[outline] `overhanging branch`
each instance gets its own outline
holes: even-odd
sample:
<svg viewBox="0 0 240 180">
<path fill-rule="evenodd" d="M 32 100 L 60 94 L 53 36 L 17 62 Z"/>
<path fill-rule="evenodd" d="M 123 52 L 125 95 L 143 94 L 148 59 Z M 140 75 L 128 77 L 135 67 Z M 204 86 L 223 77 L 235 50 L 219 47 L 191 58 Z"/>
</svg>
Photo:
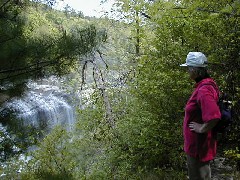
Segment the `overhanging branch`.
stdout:
<svg viewBox="0 0 240 180">
<path fill-rule="evenodd" d="M 1 81 L 8 79 L 12 79 L 11 78 L 26 74 L 33 72 L 37 72 L 41 70 L 41 69 L 46 67 L 48 66 L 52 66 L 57 64 L 60 65 L 61 65 L 65 62 L 63 61 L 58 61 L 64 56 L 62 55 L 59 56 L 54 59 L 56 60 L 51 61 L 47 61 L 39 62 L 34 64 L 32 64 L 29 66 L 22 68 L 14 69 L 4 70 L 0 72 L 1 73 L 15 73 L 11 75 L 9 75 L 6 77 L 0 78 L 0 82 Z M 39 64 L 40 62 L 41 66 L 39 66 Z"/>
</svg>

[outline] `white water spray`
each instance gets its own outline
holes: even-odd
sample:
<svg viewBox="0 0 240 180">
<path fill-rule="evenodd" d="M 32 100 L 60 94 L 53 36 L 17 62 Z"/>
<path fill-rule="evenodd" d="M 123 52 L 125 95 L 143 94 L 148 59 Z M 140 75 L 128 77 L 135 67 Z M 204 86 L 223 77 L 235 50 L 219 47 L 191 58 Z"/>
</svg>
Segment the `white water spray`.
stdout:
<svg viewBox="0 0 240 180">
<path fill-rule="evenodd" d="M 18 119 L 21 119 L 25 126 L 29 125 L 33 126 L 37 128 L 48 129 L 52 129 L 56 125 L 61 125 L 65 126 L 70 131 L 75 121 L 74 116 L 74 112 L 73 108 L 69 105 L 63 97 L 63 96 L 67 95 L 60 91 L 60 90 L 57 86 L 47 85 L 39 85 L 35 83 L 29 83 L 29 87 L 31 88 L 24 96 L 20 98 L 16 98 L 6 104 L 5 108 L 12 110 Z"/>
</svg>

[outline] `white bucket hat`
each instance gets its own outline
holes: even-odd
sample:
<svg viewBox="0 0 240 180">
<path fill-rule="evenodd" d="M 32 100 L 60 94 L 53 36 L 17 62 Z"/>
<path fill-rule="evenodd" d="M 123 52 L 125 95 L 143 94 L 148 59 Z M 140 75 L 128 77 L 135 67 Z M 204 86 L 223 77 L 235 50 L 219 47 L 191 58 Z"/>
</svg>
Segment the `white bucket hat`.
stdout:
<svg viewBox="0 0 240 180">
<path fill-rule="evenodd" d="M 200 67 L 207 67 L 207 59 L 205 55 L 201 52 L 189 52 L 186 59 L 186 63 L 179 66 L 185 66 Z"/>
</svg>

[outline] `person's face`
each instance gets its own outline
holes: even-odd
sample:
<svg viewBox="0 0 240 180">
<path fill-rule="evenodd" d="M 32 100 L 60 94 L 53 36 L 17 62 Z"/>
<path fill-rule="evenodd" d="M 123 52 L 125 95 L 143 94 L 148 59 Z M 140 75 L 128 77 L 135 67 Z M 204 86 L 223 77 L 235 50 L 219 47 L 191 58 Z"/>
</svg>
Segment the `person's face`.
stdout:
<svg viewBox="0 0 240 180">
<path fill-rule="evenodd" d="M 198 76 L 196 72 L 196 69 L 194 67 L 188 66 L 188 71 L 189 75 L 192 80 L 195 80 Z"/>
</svg>

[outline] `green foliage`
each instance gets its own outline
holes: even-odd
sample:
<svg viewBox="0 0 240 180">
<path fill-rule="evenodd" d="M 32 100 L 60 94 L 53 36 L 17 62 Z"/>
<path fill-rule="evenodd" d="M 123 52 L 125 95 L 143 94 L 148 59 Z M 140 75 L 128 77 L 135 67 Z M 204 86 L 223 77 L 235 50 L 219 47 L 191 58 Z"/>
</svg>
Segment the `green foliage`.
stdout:
<svg viewBox="0 0 240 180">
<path fill-rule="evenodd" d="M 193 87 L 193 82 L 189 82 L 187 73 L 178 66 L 185 61 L 186 54 L 190 51 L 203 51 L 209 58 L 211 74 L 218 83 L 220 87 L 230 93 L 234 101 L 236 124 L 231 135 L 234 151 L 226 150 L 226 156 L 238 161 L 239 152 L 237 148 L 239 143 L 239 101 L 239 70 L 239 1 L 196 1 L 186 0 L 177 3 L 173 1 L 155 1 L 151 3 L 144 1 L 118 1 L 119 5 L 126 14 L 128 23 L 120 22 L 116 23 L 107 19 L 102 20 L 96 27 L 80 20 L 72 19 L 68 21 L 49 12 L 48 14 L 32 11 L 32 16 L 29 20 L 29 25 L 24 28 L 24 32 L 28 38 L 26 42 L 32 45 L 33 49 L 40 47 L 38 51 L 32 50 L 27 59 L 30 63 L 37 53 L 39 60 L 47 58 L 64 62 L 56 67 L 46 67 L 45 71 L 49 73 L 53 71 L 62 72 L 68 69 L 63 65 L 67 60 L 69 65 L 74 64 L 79 56 L 94 49 L 107 49 L 104 53 L 109 55 L 107 59 L 117 78 L 108 78 L 106 91 L 110 99 L 115 125 L 113 129 L 108 122 L 102 91 L 93 86 L 94 92 L 89 99 L 85 99 L 84 109 L 78 110 L 78 120 L 74 134 L 58 128 L 43 140 L 38 149 L 32 154 L 32 158 L 22 175 L 22 179 L 41 179 L 52 178 L 59 179 L 63 178 L 74 179 L 185 179 L 182 129 L 182 123 L 184 115 L 184 107 Z M 137 58 L 135 53 L 136 38 L 140 41 L 141 51 Z M 151 18 L 147 20 L 135 14 L 139 11 L 148 13 Z M 108 27 L 110 35 L 106 36 L 106 31 L 97 31 L 103 27 Z M 53 30 L 49 33 L 45 31 L 48 25 Z M 83 23 L 85 27 L 77 26 L 76 23 Z M 116 79 L 120 81 L 113 85 Z M 101 41 L 107 43 L 102 46 Z M 110 71 L 103 72 L 108 75 Z M 64 27 L 58 27 L 62 23 Z M 120 29 L 125 26 L 128 29 Z M 46 57 L 43 52 L 47 52 Z M 134 30 L 135 34 L 130 31 Z"/>
<path fill-rule="evenodd" d="M 184 106 L 184 100 L 190 92 L 191 87 L 187 85 L 184 88 L 184 84 L 188 84 L 186 80 L 186 75 L 178 70 L 178 66 L 184 62 L 186 56 L 189 51 L 201 51 L 207 55 L 209 60 L 209 69 L 213 78 L 217 81 L 221 90 L 230 94 L 231 98 L 234 102 L 234 116 L 235 122 L 228 140 L 229 143 L 238 148 L 239 140 L 239 92 L 239 83 L 237 79 L 239 79 L 239 49 L 239 10 L 238 1 L 183 1 L 178 3 L 164 2 L 158 1 L 151 6 L 149 12 L 152 17 L 151 22 L 155 24 L 155 38 L 151 43 L 153 47 L 147 51 L 148 56 L 143 58 L 140 79 L 141 84 L 146 90 L 142 97 L 149 97 L 145 99 L 153 97 L 154 101 L 161 97 L 167 99 L 164 95 L 171 94 L 173 89 L 178 89 L 180 92 L 173 93 L 175 97 L 172 101 L 179 99 L 178 106 L 174 108 Z M 154 80 L 155 77 L 160 77 L 162 84 L 157 81 L 159 80 Z M 165 93 L 160 93 L 163 86 L 165 86 Z M 139 90 L 140 94 L 145 91 Z M 147 82 L 143 80 L 147 77 Z M 152 96 L 149 95 L 153 92 Z"/>
<path fill-rule="evenodd" d="M 181 129 L 172 124 L 164 121 L 164 119 L 157 119 L 148 109 L 148 105 L 133 98 L 127 92 L 121 91 L 121 96 L 113 96 L 114 101 L 113 110 L 117 116 L 115 120 L 117 120 L 116 127 L 112 130 L 105 119 L 104 102 L 100 99 L 101 95 L 95 92 L 92 97 L 94 103 L 89 105 L 83 110 L 79 111 L 79 117 L 76 129 L 73 133 L 67 132 L 61 128 L 56 128 L 51 134 L 47 136 L 39 146 L 39 149 L 32 153 L 32 157 L 24 171 L 20 176 L 24 179 L 41 179 L 65 177 L 68 176 L 69 179 L 111 179 L 115 178 L 120 179 L 150 179 L 154 178 L 157 179 L 160 177 L 165 178 L 184 177 L 184 173 L 178 168 L 183 164 L 182 144 L 181 140 L 177 143 L 176 136 Z M 112 92 L 113 95 L 120 91 Z M 172 131 L 167 130 L 172 127 Z M 120 98 L 126 96 L 127 98 Z"/>
<path fill-rule="evenodd" d="M 14 154 L 13 152 L 13 148 L 15 144 L 11 137 L 6 132 L 2 131 L 0 132 L 1 142 L 0 148 L 1 156 L 0 161 L 3 162 Z"/>
<path fill-rule="evenodd" d="M 131 171 L 135 172 L 139 172 L 139 170 L 146 172 L 152 169 L 157 168 L 163 169 L 171 167 L 171 168 L 176 169 L 182 166 L 182 142 L 181 137 L 177 135 L 180 131 L 180 128 L 175 124 L 180 124 L 172 121 L 167 123 L 164 115 L 160 118 L 151 112 L 147 103 L 143 101 L 134 101 L 128 104 L 132 108 L 128 110 L 124 116 L 119 119 L 117 128 L 118 134 L 117 139 L 113 140 L 117 143 L 115 153 L 116 162 L 119 163 L 120 167 L 119 169 L 124 168 L 129 174 Z M 173 138 L 175 140 L 173 143 Z M 180 138 L 177 140 L 175 139 Z"/>
<path fill-rule="evenodd" d="M 17 156 L 23 152 L 25 152 L 28 148 L 29 147 L 36 144 L 39 139 L 44 136 L 43 135 L 44 131 L 39 128 L 39 129 L 29 125 L 28 126 L 24 125 L 22 120 L 17 118 L 9 112 L 9 117 L 5 117 L 7 116 L 1 117 L 1 125 L 3 125 L 1 128 L 0 136 L 1 142 L 0 151 L 1 155 L 0 158 L 0 162 L 5 163 L 3 162 L 8 161 L 12 158 L 17 155 Z"/>
<path fill-rule="evenodd" d="M 20 156 L 17 156 L 13 157 L 4 162 L 4 164 L 0 166 L 1 179 L 5 180 L 10 179 L 19 179 L 20 175 L 19 174 L 21 171 L 22 167 L 24 167 L 24 160 L 26 159 L 19 160 Z"/>
<path fill-rule="evenodd" d="M 232 165 L 233 166 L 237 169 L 239 170 L 234 173 L 234 178 L 239 179 L 240 175 L 239 173 L 240 159 L 240 155 L 238 147 L 234 148 L 236 149 L 229 149 L 224 151 L 224 155 L 227 157 L 229 161 Z"/>
<path fill-rule="evenodd" d="M 74 159 L 73 161 L 73 156 L 69 155 L 71 154 L 69 147 L 71 147 L 69 134 L 63 128 L 57 127 L 56 127 L 52 134 L 44 138 L 42 143 L 41 144 L 38 149 L 31 153 L 32 158 L 27 164 L 30 171 L 31 172 L 22 173 L 22 179 L 72 179 L 73 174 L 73 170 L 75 166 Z"/>
<path fill-rule="evenodd" d="M 237 147 L 235 150 L 227 150 L 225 151 L 225 155 L 229 158 L 230 158 L 236 161 L 240 161 L 240 157 L 239 150 Z"/>
<path fill-rule="evenodd" d="M 39 78 L 55 74 L 56 75 L 62 75 L 70 72 L 71 69 L 79 62 L 79 58 L 95 51 L 98 44 L 103 42 L 106 35 L 103 33 L 99 33 L 95 26 L 88 21 L 75 16 L 67 16 L 62 12 L 46 8 L 48 6 L 32 2 L 21 4 L 15 4 L 10 1 L 6 1 L 6 3 L 1 3 L 0 29 L 1 43 L 0 47 L 1 53 L 0 58 L 2 65 L 0 71 L 0 80 L 2 84 L 11 82 L 15 84 L 23 83 L 30 78 Z"/>
<path fill-rule="evenodd" d="M 99 139 L 95 139 L 97 133 L 97 137 L 101 137 L 96 130 L 97 126 L 91 126 L 91 123 L 98 123 L 94 121 L 100 114 L 97 110 L 95 113 L 89 114 L 91 112 L 95 112 L 92 110 L 86 110 L 87 114 L 81 113 L 81 118 L 74 132 L 68 132 L 61 127 L 57 127 L 47 136 L 38 144 L 38 149 L 29 154 L 31 156 L 31 160 L 24 166 L 24 170 L 21 174 L 21 179 L 107 179 L 107 173 L 103 167 L 108 163 L 100 160 L 105 159 L 102 155 L 104 145 L 104 141 L 100 141 Z M 94 117 L 94 120 L 89 120 Z M 97 128 L 101 130 L 101 127 Z"/>
<path fill-rule="evenodd" d="M 126 116 L 122 116 L 118 122 L 118 130 L 119 136 L 117 136 L 120 141 L 116 143 L 119 148 L 113 151 L 116 158 L 114 162 L 121 164 L 119 167 L 125 167 L 120 177 L 124 175 L 124 170 L 135 170 L 145 165 L 148 168 L 156 166 L 162 168 L 169 164 L 174 168 L 174 162 L 183 162 L 178 159 L 171 158 L 171 153 L 177 157 L 175 153 L 181 151 L 182 137 L 181 128 L 183 117 L 183 107 L 191 92 L 192 87 L 187 78 L 186 73 L 180 70 L 179 64 L 184 62 L 186 55 L 189 51 L 202 51 L 209 57 L 209 61 L 220 65 L 210 65 L 210 69 L 213 77 L 217 80 L 221 88 L 227 90 L 233 96 L 238 91 L 232 91 L 232 80 L 229 81 L 229 71 L 235 72 L 235 68 L 238 67 L 238 57 L 234 59 L 235 55 L 239 53 L 238 45 L 234 43 L 238 38 L 238 29 L 233 35 L 228 27 L 238 27 L 237 15 L 231 12 L 225 13 L 226 8 L 231 11 L 230 7 L 234 7 L 236 12 L 236 6 L 229 6 L 230 2 L 192 2 L 191 4 L 183 2 L 176 4 L 169 2 L 164 2 L 158 1 L 152 5 L 148 11 L 151 16 L 152 27 L 147 29 L 154 30 L 156 36 L 152 39 L 148 39 L 148 35 L 152 38 L 152 33 L 145 32 L 146 34 L 140 37 L 150 41 L 142 41 L 148 44 L 143 44 L 145 55 L 138 58 L 138 73 L 133 87 L 133 92 L 138 99 L 124 107 L 132 107 L 131 112 L 129 114 L 124 111 Z M 159 150 L 153 148 L 156 144 L 155 135 L 161 143 Z M 164 157 L 160 154 L 166 152 L 167 146 L 171 151 L 169 157 Z M 238 86 L 236 80 L 239 72 L 230 77 L 234 80 L 234 86 Z M 160 164 L 151 159 L 152 154 L 159 158 Z M 124 6 L 126 11 L 129 11 L 130 6 Z M 180 144 L 170 144 L 167 142 L 177 142 Z M 141 157 L 147 157 L 144 163 Z M 222 62 L 226 68 L 222 69 L 221 64 Z M 234 41 L 228 42 L 234 37 Z M 123 158 L 119 163 L 119 157 Z M 230 50 L 233 54 L 229 55 Z M 158 137 L 157 132 L 161 133 Z M 177 164 L 176 167 L 182 167 Z M 231 26 L 228 24 L 235 23 Z M 234 63 L 235 67 L 231 67 Z M 235 135 L 239 134 L 235 131 Z"/>
</svg>

